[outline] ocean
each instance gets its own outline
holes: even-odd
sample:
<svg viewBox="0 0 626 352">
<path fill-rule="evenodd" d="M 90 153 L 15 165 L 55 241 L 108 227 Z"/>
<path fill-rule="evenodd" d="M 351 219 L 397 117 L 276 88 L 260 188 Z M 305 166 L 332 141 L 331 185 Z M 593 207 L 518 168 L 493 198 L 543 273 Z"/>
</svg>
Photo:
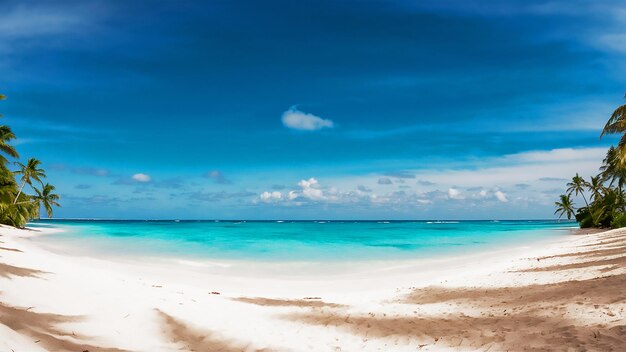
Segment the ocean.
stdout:
<svg viewBox="0 0 626 352">
<path fill-rule="evenodd" d="M 567 221 L 397 221 L 177 221 L 59 220 L 39 220 L 28 225 L 32 227 L 50 227 L 61 228 L 66 231 L 48 236 L 39 237 L 37 241 L 74 248 L 78 252 L 96 252 L 119 255 L 196 259 L 257 261 L 270 262 L 290 261 L 315 262 L 421 259 L 463 254 L 470 254 L 553 239 L 568 234 L 577 224 Z"/>
</svg>

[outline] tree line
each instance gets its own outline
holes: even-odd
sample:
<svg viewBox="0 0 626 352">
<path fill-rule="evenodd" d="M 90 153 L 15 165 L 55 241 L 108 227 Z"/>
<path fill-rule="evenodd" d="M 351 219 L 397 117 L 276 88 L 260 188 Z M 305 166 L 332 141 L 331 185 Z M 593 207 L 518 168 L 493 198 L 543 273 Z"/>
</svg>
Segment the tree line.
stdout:
<svg viewBox="0 0 626 352">
<path fill-rule="evenodd" d="M 600 138 L 607 134 L 622 134 L 617 146 L 611 146 L 608 150 L 597 175 L 586 180 L 577 173 L 567 184 L 567 189 L 565 194 L 559 196 L 559 200 L 555 203 L 556 209 L 555 214 L 568 219 L 575 218 L 581 228 L 596 227 L 609 228 L 626 227 L 626 194 L 624 190 L 626 183 L 626 104 L 617 108 L 612 114 L 603 129 Z M 576 207 L 572 199 L 572 195 L 582 197 L 585 206 Z"/>
</svg>

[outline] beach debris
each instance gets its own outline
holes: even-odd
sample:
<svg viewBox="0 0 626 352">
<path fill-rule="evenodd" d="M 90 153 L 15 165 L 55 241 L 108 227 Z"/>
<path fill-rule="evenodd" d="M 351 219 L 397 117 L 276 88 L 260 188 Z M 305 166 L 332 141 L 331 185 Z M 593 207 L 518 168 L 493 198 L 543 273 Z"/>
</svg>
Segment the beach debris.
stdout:
<svg viewBox="0 0 626 352">
<path fill-rule="evenodd" d="M 320 300 L 323 298 L 319 297 L 305 297 L 302 299 L 307 300 Z"/>
<path fill-rule="evenodd" d="M 213 291 L 208 294 L 216 295 L 220 295 L 220 292 L 214 291 Z"/>
<path fill-rule="evenodd" d="M 162 286 L 160 285 L 152 285 L 153 288 L 162 288 Z"/>
</svg>

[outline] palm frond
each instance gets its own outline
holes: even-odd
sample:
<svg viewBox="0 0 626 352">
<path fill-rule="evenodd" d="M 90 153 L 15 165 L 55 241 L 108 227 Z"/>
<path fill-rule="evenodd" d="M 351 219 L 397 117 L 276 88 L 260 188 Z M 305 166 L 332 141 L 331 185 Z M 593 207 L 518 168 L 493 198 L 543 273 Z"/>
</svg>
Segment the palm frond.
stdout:
<svg viewBox="0 0 626 352">
<path fill-rule="evenodd" d="M 615 110 L 605 125 L 600 136 L 601 139 L 605 134 L 609 134 L 620 133 L 626 132 L 626 105 L 622 105 Z"/>
</svg>

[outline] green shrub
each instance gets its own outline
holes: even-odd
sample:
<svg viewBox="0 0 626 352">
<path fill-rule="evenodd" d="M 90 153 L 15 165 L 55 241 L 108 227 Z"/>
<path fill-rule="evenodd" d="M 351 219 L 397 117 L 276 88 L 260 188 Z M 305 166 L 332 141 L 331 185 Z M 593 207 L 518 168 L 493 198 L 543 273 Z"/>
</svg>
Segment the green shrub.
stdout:
<svg viewBox="0 0 626 352">
<path fill-rule="evenodd" d="M 626 227 L 626 212 L 621 212 L 615 214 L 611 223 L 611 227 L 613 228 L 617 228 Z"/>
<path fill-rule="evenodd" d="M 580 228 L 586 228 L 593 227 L 593 220 L 589 211 L 588 208 L 584 207 L 583 208 L 579 208 L 575 216 L 576 220 L 579 224 Z"/>
</svg>

